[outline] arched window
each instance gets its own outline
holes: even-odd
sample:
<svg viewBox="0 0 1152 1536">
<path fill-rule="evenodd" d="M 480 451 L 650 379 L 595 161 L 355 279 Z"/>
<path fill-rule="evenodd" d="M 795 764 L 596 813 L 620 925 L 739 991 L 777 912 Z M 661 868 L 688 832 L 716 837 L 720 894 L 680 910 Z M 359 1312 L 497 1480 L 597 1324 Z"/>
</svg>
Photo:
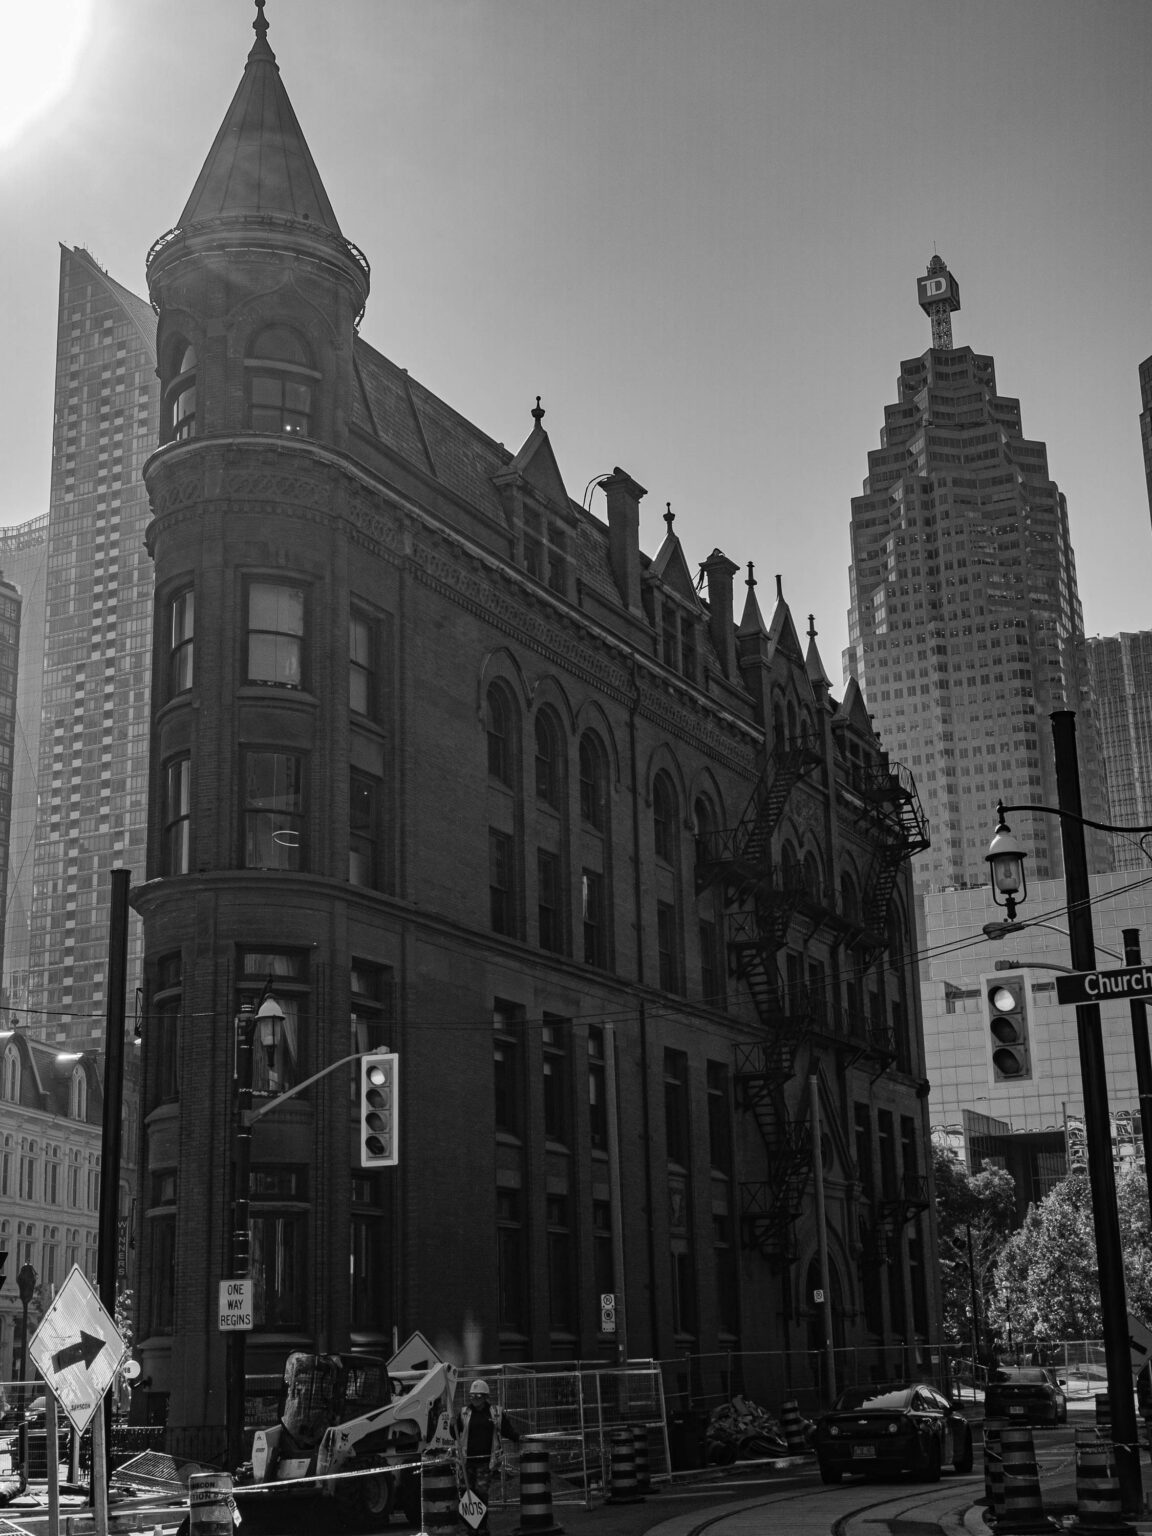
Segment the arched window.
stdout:
<svg viewBox="0 0 1152 1536">
<path fill-rule="evenodd" d="M 860 907 L 859 896 L 856 884 L 851 874 L 846 871 L 841 874 L 840 891 L 842 914 L 847 921 L 858 922 L 860 915 Z"/>
<path fill-rule="evenodd" d="M 19 1102 L 21 1090 L 21 1061 L 18 1047 L 10 1042 L 5 1050 L 3 1060 L 2 1097 L 9 1102 Z"/>
<path fill-rule="evenodd" d="M 313 381 L 320 378 L 312 366 L 308 351 L 296 333 L 283 326 L 270 326 L 258 334 L 246 359 L 249 408 L 249 429 L 259 432 L 308 436 L 311 426 Z"/>
<path fill-rule="evenodd" d="M 773 705 L 772 711 L 773 727 L 773 747 L 782 747 L 785 743 L 785 725 L 784 712 L 781 704 L 778 699 Z"/>
<path fill-rule="evenodd" d="M 579 743 L 580 800 L 581 821 L 598 831 L 604 831 L 606 826 L 606 793 L 607 777 L 604 750 L 597 737 L 591 732 L 584 732 Z"/>
<path fill-rule="evenodd" d="M 70 1080 L 69 1099 L 69 1117 L 82 1122 L 87 1119 L 88 1097 L 88 1084 L 84 1066 L 78 1063 L 73 1069 Z"/>
<path fill-rule="evenodd" d="M 504 690 L 494 684 L 487 692 L 487 740 L 489 777 L 509 787 L 513 786 L 513 731 L 514 717 L 511 705 Z"/>
<path fill-rule="evenodd" d="M 782 881 L 785 888 L 796 888 L 801 882 L 799 860 L 795 849 L 791 843 L 786 841 L 783 845 L 781 851 L 781 867 Z"/>
<path fill-rule="evenodd" d="M 798 733 L 797 712 L 793 701 L 789 700 L 787 704 L 787 732 L 789 745 L 795 745 Z"/>
<path fill-rule="evenodd" d="M 197 387 L 197 355 L 195 349 L 182 338 L 177 338 L 168 351 L 174 365 L 174 373 L 164 392 L 166 436 L 168 441 L 179 441 L 195 435 Z"/>
<path fill-rule="evenodd" d="M 668 864 L 675 864 L 678 843 L 677 834 L 678 811 L 675 789 L 667 775 L 663 773 L 657 775 L 653 787 L 653 818 L 655 851 L 657 858 Z"/>
<path fill-rule="evenodd" d="M 816 900 L 821 900 L 823 887 L 823 878 L 819 862 L 816 856 L 812 851 L 808 851 L 803 858 L 802 874 L 804 887 L 808 895 Z"/>
<path fill-rule="evenodd" d="M 537 715 L 535 726 L 535 766 L 537 799 L 556 810 L 561 808 L 563 792 L 563 751 L 559 731 L 553 719 L 544 711 Z"/>
</svg>

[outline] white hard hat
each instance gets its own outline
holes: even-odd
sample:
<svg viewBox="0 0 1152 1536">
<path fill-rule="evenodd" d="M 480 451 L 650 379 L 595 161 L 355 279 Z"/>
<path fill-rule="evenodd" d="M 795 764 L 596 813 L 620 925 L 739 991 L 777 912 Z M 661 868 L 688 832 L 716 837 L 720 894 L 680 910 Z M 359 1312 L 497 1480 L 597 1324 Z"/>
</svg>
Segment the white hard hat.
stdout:
<svg viewBox="0 0 1152 1536">
<path fill-rule="evenodd" d="M 489 1388 L 487 1382 L 481 1379 L 476 1379 L 471 1385 L 469 1391 L 470 1395 L 489 1395 Z"/>
</svg>

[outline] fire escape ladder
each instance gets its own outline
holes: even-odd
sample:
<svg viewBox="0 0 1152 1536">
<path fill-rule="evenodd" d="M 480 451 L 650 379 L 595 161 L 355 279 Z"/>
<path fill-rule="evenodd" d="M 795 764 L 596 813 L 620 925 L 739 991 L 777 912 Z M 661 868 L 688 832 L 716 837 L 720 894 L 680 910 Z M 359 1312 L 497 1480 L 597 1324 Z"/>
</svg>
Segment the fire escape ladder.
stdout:
<svg viewBox="0 0 1152 1536">
<path fill-rule="evenodd" d="M 769 756 L 739 823 L 735 827 L 708 834 L 699 840 L 696 879 L 698 891 L 719 878 L 738 885 L 755 884 L 770 867 L 770 842 L 793 788 L 800 778 L 820 766 L 823 759 L 815 733 L 805 733 L 792 741 L 778 743 Z"/>
<path fill-rule="evenodd" d="M 862 915 L 864 930 L 857 947 L 865 964 L 870 963 L 887 945 L 887 917 L 890 900 L 903 862 L 930 847 L 929 823 L 920 802 L 912 775 L 903 765 L 882 763 L 873 768 L 854 771 L 850 785 L 875 823 L 879 839 L 866 884 Z"/>
<path fill-rule="evenodd" d="M 800 1036 L 781 1016 L 782 1029 L 768 1039 L 749 1046 L 736 1046 L 735 1075 L 743 1107 L 753 1114 L 765 1149 L 767 1178 L 761 1183 L 747 1182 L 740 1185 L 742 1229 L 745 1244 L 779 1267 L 795 1258 L 795 1225 L 802 1212 L 805 1194 L 812 1167 L 812 1144 L 809 1126 L 791 1120 L 784 1087 L 794 1070 L 796 1046 Z"/>
</svg>

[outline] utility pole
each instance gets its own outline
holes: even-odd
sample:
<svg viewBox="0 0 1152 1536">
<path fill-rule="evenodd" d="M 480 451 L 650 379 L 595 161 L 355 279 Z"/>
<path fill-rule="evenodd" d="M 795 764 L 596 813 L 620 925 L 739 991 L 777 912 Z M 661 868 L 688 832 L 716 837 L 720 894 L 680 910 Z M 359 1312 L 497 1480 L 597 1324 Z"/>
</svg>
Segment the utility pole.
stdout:
<svg viewBox="0 0 1152 1536">
<path fill-rule="evenodd" d="M 1132 998 L 1130 1006 L 1146 1179 L 1148 1183 L 1150 1210 L 1152 1212 L 1152 1051 L 1149 1040 L 1146 1001 L 1142 998 Z M 1130 928 L 1122 930 L 1125 966 L 1138 966 L 1142 963 L 1139 929 Z"/>
</svg>

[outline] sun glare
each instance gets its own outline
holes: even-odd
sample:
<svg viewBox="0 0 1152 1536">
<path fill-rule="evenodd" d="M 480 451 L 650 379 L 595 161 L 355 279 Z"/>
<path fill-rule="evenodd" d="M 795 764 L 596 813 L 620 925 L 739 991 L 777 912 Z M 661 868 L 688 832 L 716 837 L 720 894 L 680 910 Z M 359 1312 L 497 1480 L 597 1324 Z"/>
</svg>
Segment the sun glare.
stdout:
<svg viewBox="0 0 1152 1536">
<path fill-rule="evenodd" d="M 46 5 L 33 0 L 0 0 L 0 34 L 4 37 L 3 62 L 0 66 L 0 149 L 7 149 L 65 98 L 75 80 L 91 30 L 94 0 L 53 0 Z"/>
</svg>

